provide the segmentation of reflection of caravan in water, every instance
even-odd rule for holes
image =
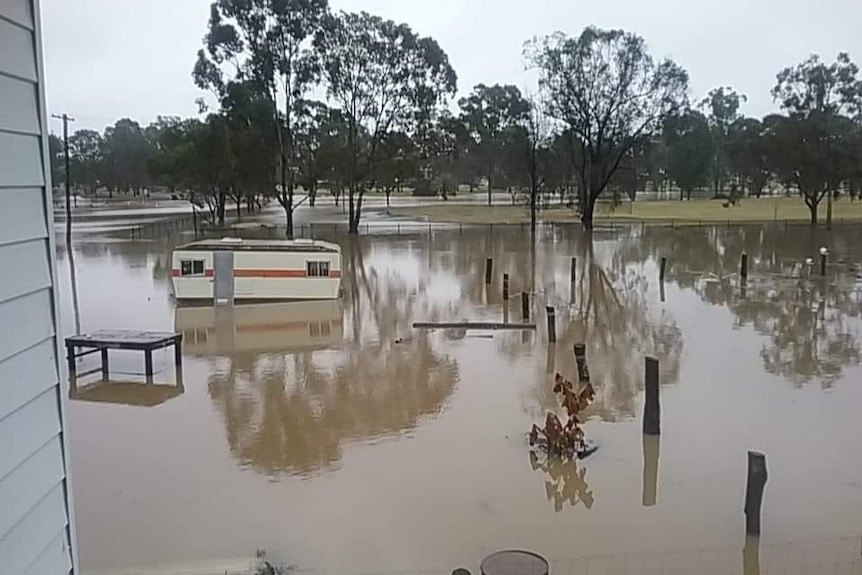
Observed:
[[[220,240],[204,240],[177,247],[173,254],[172,270],[174,294],[177,300],[206,300],[227,303],[237,300],[275,301],[336,299],[339,295],[341,275],[341,250],[337,244],[315,240],[247,240],[236,238],[224,238]]]
[[[234,307],[177,307],[175,313],[175,331],[182,333],[185,353],[198,356],[219,355],[230,355],[249,352],[262,353],[270,351],[324,348],[338,344],[343,337],[341,301],[335,300],[246,305]]]

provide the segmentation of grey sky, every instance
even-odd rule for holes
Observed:
[[[758,116],[775,109],[769,94],[777,70],[798,62],[814,51],[831,61],[839,51],[848,51],[857,62],[862,62],[862,39],[858,24],[862,19],[862,2],[856,0],[726,0],[720,2],[697,0],[529,0],[330,0],[333,10],[365,10],[409,25],[420,34],[435,37],[447,53],[459,76],[459,94],[465,94],[475,83],[512,83],[531,91],[535,90],[534,77],[525,72],[521,49],[525,39],[559,30],[576,36],[587,24],[632,30],[645,38],[654,56],[670,56],[687,69],[691,77],[692,97],[699,99],[712,87],[729,84],[750,98],[743,112]],[[194,99],[200,96],[189,75],[205,30],[210,0],[42,0],[48,103],[52,112],[68,112],[79,120],[74,127],[103,128],[120,117],[131,117],[146,125],[158,115],[194,115]]]

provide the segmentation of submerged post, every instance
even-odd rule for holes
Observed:
[[[503,274],[503,300],[508,302],[509,298],[509,274]]]
[[[748,276],[748,253],[743,253],[741,257],[740,272],[740,278],[743,283],[747,282]]]
[[[660,397],[659,362],[657,358],[653,357],[646,357],[645,362],[645,396],[643,426],[643,433],[650,435],[660,435]]]
[[[493,258],[486,258],[485,279],[485,284],[491,284],[492,282]]]
[[[530,318],[529,304],[530,294],[525,291],[521,293],[522,307],[522,318],[524,322],[528,322]]]
[[[824,246],[820,248],[820,275],[825,277],[827,268],[828,258],[828,249]]]
[[[571,258],[570,280],[573,285],[576,281],[577,273],[577,260],[576,256]]]
[[[100,350],[101,354],[101,376],[104,381],[109,380],[109,365],[108,348],[103,348]]]
[[[761,507],[764,490],[768,477],[765,454],[749,450],[748,455],[747,480],[744,511],[746,518],[746,535],[761,535]]]
[[[590,377],[588,367],[586,361],[586,345],[583,343],[578,343],[574,345],[574,352],[578,373],[579,383],[590,383]]]
[[[154,371],[153,366],[152,349],[145,349],[145,374],[147,383],[152,383]]]
[[[660,263],[660,282],[664,282],[665,280],[667,263],[667,259],[666,257],[662,257]]]
[[[556,343],[556,332],[555,311],[554,307],[550,306],[546,306],[547,318],[548,335],[548,339],[550,343]]]

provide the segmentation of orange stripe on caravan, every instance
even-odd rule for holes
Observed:
[[[302,278],[306,277],[306,270],[266,269],[234,269],[234,276],[238,278]]]

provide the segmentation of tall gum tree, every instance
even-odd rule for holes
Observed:
[[[779,165],[786,164],[788,155],[793,155],[793,166],[785,166],[785,170],[798,188],[810,212],[812,226],[818,223],[818,207],[824,196],[828,197],[827,226],[831,225],[833,192],[843,183],[853,178],[855,163],[852,158],[856,131],[853,120],[862,113],[862,81],[859,77],[859,68],[846,53],[839,53],[834,63],[826,64],[815,54],[797,65],[780,70],[772,95],[786,113],[786,117],[773,118],[770,135],[777,144],[773,149],[773,162]]]
[[[217,0],[211,5],[208,32],[204,39],[205,48],[199,51],[193,75],[198,86],[213,91],[222,99],[230,83],[252,82],[264,93],[271,104],[274,127],[278,143],[278,184],[275,195],[285,211],[287,236],[293,237],[294,195],[299,174],[295,137],[296,127],[305,109],[304,97],[319,81],[319,59],[314,40],[321,35],[323,23],[328,13],[327,0]]]
[[[680,66],[668,59],[657,61],[650,55],[642,38],[629,32],[588,27],[576,39],[561,33],[530,41],[525,47],[525,56],[540,72],[540,86],[548,114],[566,126],[574,139],[574,165],[580,179],[580,191],[582,195],[581,219],[585,228],[592,229],[595,203],[613,177],[624,157],[640,142],[658,131],[666,118],[687,105],[688,75]]]
[[[364,195],[373,178],[382,143],[391,132],[398,130],[413,136],[422,128],[422,123],[434,120],[435,111],[456,89],[456,75],[445,53],[435,40],[417,35],[406,25],[361,12],[335,15],[327,19],[324,32],[317,43],[322,59],[323,76],[330,104],[341,112],[348,125],[348,213],[350,234],[358,233]]]

